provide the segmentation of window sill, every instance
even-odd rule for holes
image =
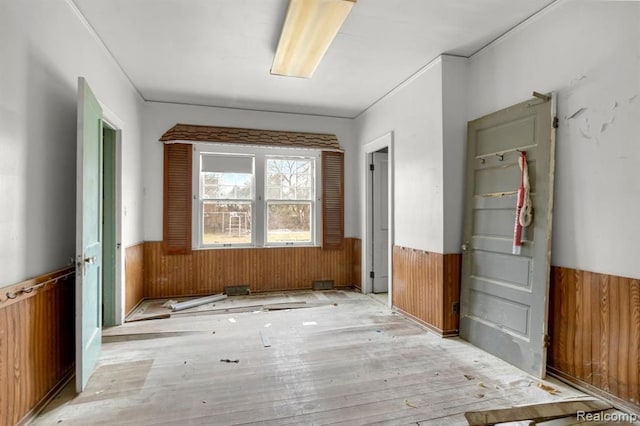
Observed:
[[[192,249],[193,251],[214,250],[243,249],[264,249],[287,248],[320,248],[323,246],[311,244],[296,244],[294,245],[267,245],[263,246],[245,245],[223,246],[215,246],[195,247]]]

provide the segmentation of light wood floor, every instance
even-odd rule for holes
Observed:
[[[217,303],[218,307],[305,300],[319,306],[292,310],[222,313],[200,312],[196,315],[177,315],[166,319],[130,323],[104,331],[102,356],[85,392],[75,397],[72,386],[68,386],[32,424],[39,425],[223,425],[256,424],[264,425],[343,424],[437,425],[466,424],[463,414],[466,410],[510,407],[514,405],[575,398],[584,394],[553,380],[543,382],[559,392],[554,396],[537,385],[541,382],[459,339],[441,339],[369,297],[353,292],[330,291],[254,297],[233,298]],[[221,362],[221,358],[240,361],[236,363]],[[271,346],[265,348],[261,332]]]

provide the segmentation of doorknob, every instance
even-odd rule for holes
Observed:
[[[88,264],[92,264],[96,263],[97,259],[96,255],[91,257],[88,257],[84,259],[84,262]]]
[[[465,252],[469,250],[469,242],[467,241],[468,242],[464,242],[461,247],[462,251]]]

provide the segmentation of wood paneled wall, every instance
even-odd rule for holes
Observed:
[[[393,292],[392,299],[394,307],[423,323],[436,332],[444,336],[458,335],[459,314],[452,309],[453,303],[459,303],[460,288],[461,254],[443,254],[430,252],[398,246],[394,246],[393,255]]]
[[[606,392],[626,402],[639,405],[640,399],[640,280],[557,267],[553,267],[551,278],[549,332],[551,343],[548,352],[548,360],[550,371],[559,373]]]
[[[352,255],[351,259],[352,263],[351,265],[352,271],[353,276],[352,277],[353,284],[357,289],[362,290],[361,274],[362,248],[361,239],[351,238],[349,239],[345,239],[345,243],[351,242],[352,248]]]
[[[75,359],[75,296],[73,268],[68,268],[23,282],[16,285],[0,289],[0,424],[15,425],[27,416],[67,379],[73,371]],[[19,292],[24,288],[29,288],[43,283],[47,284],[28,293]],[[7,298],[14,295],[15,299]]]
[[[133,309],[144,297],[144,275],[143,271],[144,263],[144,243],[139,244],[126,248],[125,255],[125,313],[130,313]]]
[[[354,274],[353,264],[360,264],[360,259],[353,259],[360,254],[360,242],[348,237],[345,241],[341,250],[326,250],[316,247],[256,248],[206,250],[196,250],[187,255],[164,255],[161,242],[144,242],[144,296],[148,298],[156,298],[217,293],[222,292],[225,285],[248,285],[253,292],[311,289],[313,280],[334,280],[335,287],[359,285],[361,276]]]

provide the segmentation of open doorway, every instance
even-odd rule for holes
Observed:
[[[103,326],[112,326],[117,324],[116,305],[116,256],[117,252],[116,233],[116,167],[116,131],[107,125],[103,125],[103,144],[102,167],[103,186],[102,201],[103,210],[102,219],[102,231],[103,235],[102,254],[102,295],[103,307],[102,312]]]
[[[122,324],[124,320],[124,252],[122,248],[122,217],[123,213],[121,191],[121,145],[122,127],[117,118],[103,106],[103,153],[102,158],[103,198],[102,219],[103,223],[102,282],[102,326],[108,327]]]
[[[376,294],[388,293],[388,284],[389,280],[388,261],[389,254],[388,243],[388,233],[389,229],[388,212],[388,146],[371,153],[370,171],[372,175],[371,197],[372,229],[372,265],[371,269],[372,287],[372,292]]]
[[[365,247],[365,256],[363,260],[363,292],[372,294],[389,306],[392,306],[392,265],[391,258],[393,239],[393,186],[392,182],[393,166],[392,133],[388,133],[365,146],[366,176],[366,221],[367,227],[363,243]]]

